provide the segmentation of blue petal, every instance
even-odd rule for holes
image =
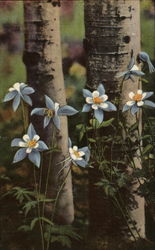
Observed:
[[[18,162],[22,160],[27,156],[26,152],[26,148],[22,148],[20,149],[16,152],[16,153],[14,157],[13,162],[14,163]]]
[[[104,95],[105,93],[105,89],[103,85],[104,84],[99,84],[98,89],[97,87],[97,91],[101,94],[99,95]]]
[[[23,95],[28,95],[34,93],[36,91],[31,87],[26,87],[21,91]]]
[[[34,108],[31,112],[31,116],[35,114],[38,115],[44,116],[44,114],[45,108]]]
[[[58,116],[54,116],[53,118],[53,122],[56,127],[56,128],[60,130],[60,120]]]
[[[142,99],[144,100],[148,98],[154,94],[154,92],[146,92],[146,96]]]
[[[33,138],[35,134],[36,136],[36,132],[32,123],[31,122],[28,128],[27,133],[29,136],[31,141]]]
[[[40,151],[48,150],[48,148],[46,144],[41,140],[39,140],[38,144],[39,142],[39,147],[37,149]]]
[[[97,119],[99,123],[102,123],[104,117],[103,112],[103,110],[99,109],[95,110],[94,111],[94,115],[96,119]]]
[[[91,109],[91,105],[87,104],[84,104],[82,111],[83,112],[89,112]]]
[[[149,72],[151,73],[155,72],[155,68],[151,62],[149,58],[148,62]]]
[[[34,150],[34,152],[32,149],[32,152],[28,154],[28,157],[31,162],[36,166],[39,168],[40,167],[40,163],[41,159],[40,154],[38,151]]]
[[[133,83],[134,82],[135,82],[134,76],[131,74],[130,74],[128,79],[131,79]]]
[[[16,96],[17,92],[18,91],[13,91],[9,92],[9,93],[5,95],[3,102],[6,102],[11,100]]]
[[[132,56],[128,66],[127,67],[128,70],[131,70],[135,63],[135,58]]]
[[[116,111],[117,109],[115,105],[108,101],[105,102],[108,104],[108,108],[104,109],[107,111]]]
[[[139,109],[136,104],[131,107],[131,112],[133,116]]]
[[[145,73],[141,71],[135,70],[131,71],[130,72],[130,73],[136,76],[141,76],[145,75]]]
[[[51,118],[47,116],[45,116],[44,121],[44,128],[48,126],[50,122]]]
[[[15,111],[16,111],[20,103],[20,96],[21,95],[17,94],[14,99],[12,104],[14,112]]]
[[[86,97],[92,97],[92,93],[87,89],[83,89],[83,96]]]
[[[151,101],[147,100],[143,102],[145,103],[144,104],[151,107],[155,108],[155,103]]]
[[[19,142],[22,142],[22,139],[20,138],[16,138],[14,139],[13,139],[11,143],[11,147],[15,147],[13,146],[19,147]]]
[[[78,111],[72,107],[68,105],[66,105],[64,106],[59,108],[58,112],[56,113],[59,115],[66,116],[70,116],[75,114],[79,112]]]
[[[24,96],[22,97],[25,102],[31,106],[32,106],[32,101],[30,97],[26,95],[22,95]]]
[[[89,164],[83,159],[84,160],[76,160],[75,162],[78,166],[85,167]]]
[[[122,112],[124,112],[130,109],[132,107],[125,104],[123,107]]]
[[[70,138],[68,138],[68,146],[69,148],[72,147],[72,142]]]
[[[51,100],[47,95],[45,95],[45,99],[46,107],[49,109],[55,110],[55,106],[53,100],[52,102],[52,98]]]

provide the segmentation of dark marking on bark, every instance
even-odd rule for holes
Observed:
[[[124,36],[123,39],[123,41],[128,44],[131,40],[131,37],[127,35],[128,36]]]
[[[38,53],[34,52],[30,52],[24,51],[23,56],[23,60],[24,64],[29,66],[38,64],[38,62],[39,62],[41,57],[40,56]]]

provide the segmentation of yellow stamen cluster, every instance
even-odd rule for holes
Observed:
[[[49,109],[45,109],[44,114],[45,112],[45,116],[46,115],[49,117],[53,117],[54,115],[54,110]]]
[[[37,142],[35,141],[37,140],[30,140],[27,144],[28,147],[33,148],[35,147]]]
[[[98,97],[94,97],[93,100],[94,104],[99,104],[103,103],[103,100]]]
[[[133,100],[139,102],[137,101],[141,101],[142,97],[142,94],[136,94],[133,98]]]

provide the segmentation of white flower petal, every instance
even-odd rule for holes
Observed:
[[[73,160],[77,160],[77,158],[75,154],[74,153],[70,155]]]
[[[99,107],[104,108],[108,108],[108,104],[106,103],[101,103],[99,106]]]
[[[93,91],[92,96],[94,97],[92,98],[99,97],[99,95],[100,95],[98,91]]]
[[[108,96],[107,95],[103,95],[99,97],[102,101],[103,99],[103,102],[108,100]]]
[[[128,106],[133,106],[135,103],[135,101],[129,101],[125,104]]]
[[[89,97],[86,97],[86,103],[91,104],[93,103],[93,98]]]
[[[134,99],[132,98],[136,95],[132,92],[129,93],[129,98],[132,99]]]
[[[19,146],[22,147],[27,147],[27,143],[21,141],[20,143],[19,141]]]
[[[139,68],[137,65],[133,65],[133,66],[130,71],[134,71],[132,70],[137,71],[139,70]]]
[[[8,89],[10,93],[11,92],[15,90],[13,87],[12,87]]]
[[[20,91],[20,83],[16,82],[18,83],[16,83],[13,85],[14,89],[17,89],[15,90]]]
[[[34,135],[33,140],[37,141],[41,138],[40,137],[39,135]]]
[[[59,106],[59,103],[56,102],[54,105],[55,107],[55,112],[57,112],[59,108],[60,104]]]
[[[94,104],[92,105],[92,109],[98,110],[96,109],[98,109],[98,105]]]
[[[73,146],[73,150],[76,151],[78,151],[78,147],[77,146]]]
[[[144,102],[143,101],[139,101],[138,103],[137,101],[137,106],[143,106],[144,104]]]
[[[143,91],[140,89],[137,90],[137,94],[138,94],[142,95]]]
[[[79,151],[79,156],[84,156],[85,154],[83,151]]]
[[[33,148],[27,148],[26,151],[26,153],[29,153],[27,154],[31,153],[32,149]]]
[[[26,142],[30,141],[30,138],[28,134],[26,134],[23,136],[23,140]]]
[[[71,148],[69,148],[69,153],[72,154],[74,153],[74,150]]]
[[[36,143],[34,147],[32,148],[38,148],[39,147],[39,143]]]
[[[83,158],[79,157],[75,160],[83,160]]]
[[[142,97],[142,101],[144,99],[147,94],[146,92],[143,92]]]

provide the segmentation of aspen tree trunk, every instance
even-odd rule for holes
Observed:
[[[44,95],[48,95],[53,101],[57,102],[61,105],[65,105],[66,101],[63,76],[62,71],[61,43],[60,38],[59,15],[59,6],[55,7],[50,3],[43,1],[24,1],[25,35],[25,48],[23,58],[27,71],[27,83],[35,89],[35,93],[32,97],[33,101],[33,107],[45,107]],[[68,152],[68,130],[66,117],[61,117],[61,130],[59,131],[51,124],[43,130],[43,117],[35,116],[30,118],[37,132],[50,147],[52,143],[59,147],[60,152],[54,153],[53,152],[51,160],[48,154],[44,156],[43,165],[43,180],[45,185],[45,183],[50,159],[51,163],[51,167],[47,194],[48,198],[55,198],[60,186],[68,171],[68,169],[64,170],[60,181],[58,173],[63,165],[59,163],[64,160]],[[72,190],[71,173],[67,178],[66,183],[59,197],[56,212],[56,221],[62,224],[69,224],[73,221],[74,215]],[[51,212],[51,205],[46,209],[50,218]],[[53,130],[54,132],[54,140],[53,137]]]
[[[121,80],[116,78],[115,77],[117,73],[125,71],[130,60],[131,56],[131,50],[133,49],[135,57],[140,50],[140,11],[139,0],[99,0],[95,1],[89,0],[85,0],[85,36],[84,45],[87,56],[87,82],[86,86],[91,89],[96,89],[99,83],[103,83],[110,100],[114,100],[120,96],[120,90]],[[102,191],[95,188],[94,183],[100,180],[101,175],[95,168],[90,171],[90,225],[92,234],[97,235],[104,236],[104,232],[110,230],[109,233],[118,231],[118,227],[114,219],[106,198],[103,195]],[[144,199],[137,195],[133,194],[137,206],[131,211],[131,216],[136,223],[141,237],[145,237]],[[129,80],[124,82],[121,95],[121,103],[125,103],[128,99],[128,93],[132,91],[135,92],[138,88],[140,84],[138,80],[134,83]],[[126,122],[130,126],[136,122],[135,117],[129,114],[129,111],[126,116]],[[142,168],[138,159],[135,162],[137,168]],[[110,220],[112,230],[106,226]],[[113,117],[114,113],[108,114],[108,118]],[[139,184],[134,184],[133,189],[137,188]],[[119,111],[122,107],[122,104],[120,104]],[[107,130],[105,134],[109,134]],[[105,128],[103,132],[104,135]]]

